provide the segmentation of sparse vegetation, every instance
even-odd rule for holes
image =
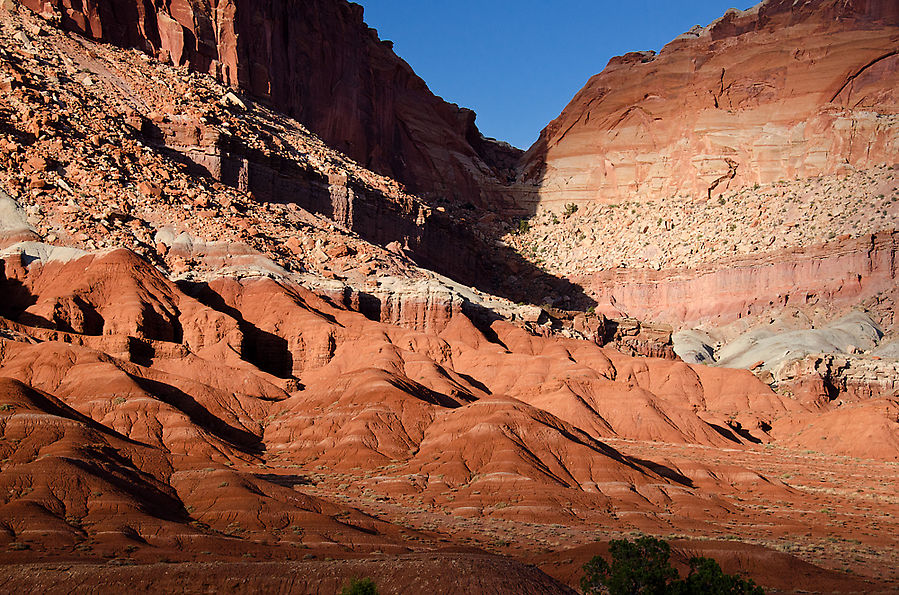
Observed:
[[[675,582],[668,586],[669,592],[678,595],[706,594],[711,595],[736,595],[740,594],[755,595],[764,595],[764,591],[751,580],[724,573],[717,562],[712,559],[700,557],[693,557],[689,562],[690,570],[686,578]]]
[[[565,209],[564,213],[565,217],[569,217],[578,211],[578,205],[574,203],[569,203],[565,205]]]
[[[377,595],[378,593],[375,582],[369,578],[354,579],[353,578],[347,586],[345,586],[340,593],[340,595]]]
[[[580,582],[584,594],[635,595],[641,594],[652,595],[672,594],[677,595],[763,595],[764,591],[752,581],[724,573],[716,561],[708,558],[694,557],[689,562],[690,569],[686,578],[678,579],[677,571],[670,565],[670,547],[668,543],[656,538],[644,536],[632,542],[627,540],[615,540],[610,543],[611,564],[600,556],[596,556],[584,565],[585,574]]]

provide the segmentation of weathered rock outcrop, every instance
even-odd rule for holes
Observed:
[[[185,0],[149,3],[129,0],[71,2],[55,0],[23,0],[22,4],[46,16],[58,18],[63,27],[93,39],[142,50],[158,57],[215,76],[221,81],[267,101],[281,111],[302,122],[332,146],[365,166],[401,181],[414,193],[484,206],[491,203],[500,179],[506,181],[520,150],[482,137],[475,124],[475,113],[435,97],[409,66],[393,52],[391,42],[382,40],[363,21],[363,7],[343,0],[273,1],[260,2],[241,0],[189,2]]]
[[[732,10],[705,28],[696,27],[668,44],[659,52],[634,52],[612,59],[604,71],[590,79],[557,119],[549,124],[521,162],[519,202],[532,210],[537,203],[641,201],[680,196],[703,200],[740,186],[838,172],[847,167],[862,168],[899,161],[896,127],[899,116],[899,44],[897,28],[899,9],[894,1],[768,0],[746,11]]]

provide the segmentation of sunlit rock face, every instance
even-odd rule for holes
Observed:
[[[634,52],[615,58],[578,93],[558,118],[549,124],[521,161],[519,201],[523,206],[597,202],[611,204],[632,200],[645,201],[676,196],[702,200],[748,185],[841,172],[897,162],[899,149],[896,131],[899,58],[895,36],[899,10],[892,2],[812,0],[795,2],[779,1],[764,2],[746,11],[732,10],[705,28],[697,27],[670,42],[659,52]]]

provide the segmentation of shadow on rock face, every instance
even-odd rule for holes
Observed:
[[[419,155],[395,177],[426,198],[421,202],[390,195],[339,170],[324,173],[311,165],[297,147],[288,147],[283,151],[269,151],[236,134],[231,134],[207,123],[140,118],[131,124],[135,135],[193,173],[206,176],[251,195],[257,202],[291,204],[328,218],[370,242],[384,247],[394,244],[419,265],[480,290],[515,301],[537,305],[551,303],[571,309],[586,309],[595,304],[579,285],[547,273],[501,242],[497,225],[476,225],[484,218],[500,219],[513,212],[522,217],[532,216],[536,203],[521,209],[509,190],[518,149],[481,137],[473,123],[473,113],[465,112],[461,128],[467,131],[457,141],[465,145],[464,158],[472,161],[467,181],[454,186],[451,182],[459,176],[458,163],[450,159],[452,171],[438,171],[442,166],[428,161],[427,155]],[[329,132],[291,110],[275,96],[254,95],[252,85],[246,89],[253,101],[269,106],[270,120],[246,119],[246,124],[254,127],[260,138],[278,142],[278,126],[291,125],[279,112],[295,117],[327,141]],[[416,184],[402,177],[415,167],[432,170],[431,184]],[[395,174],[394,168],[347,153],[369,167],[386,175]],[[454,154],[449,137],[443,146],[433,138],[426,148]],[[126,45],[131,43],[114,35],[113,42]],[[396,126],[401,127],[403,114],[398,112]],[[437,204],[447,205],[445,213]],[[391,149],[382,145],[380,153]]]
[[[179,282],[179,288],[199,300],[203,304],[236,320],[243,336],[241,348],[241,358],[257,367],[261,370],[280,378],[293,378],[293,356],[289,348],[287,340],[272,333],[263,330],[245,320],[242,314],[238,309],[228,305],[224,299],[206,283]]]
[[[260,437],[243,429],[235,428],[213,414],[191,396],[174,386],[155,380],[130,374],[128,375],[141,389],[186,414],[194,424],[204,428],[212,434],[246,452],[255,454],[261,452],[264,448]]]
[[[482,235],[484,227],[475,228],[479,218],[496,215],[469,203],[449,214],[419,202],[401,203],[394,198],[354,180],[341,176],[335,180],[310,167],[280,156],[273,156],[248,146],[237,138],[221,135],[209,152],[196,153],[166,146],[166,139],[174,136],[153,125],[145,125],[140,132],[146,141],[155,143],[174,160],[181,163],[197,174],[204,175],[247,193],[260,202],[295,204],[311,212],[326,217],[370,242],[383,246],[394,244],[419,265],[451,278],[460,283],[517,302],[539,305],[549,302],[561,303],[571,308],[586,309],[596,304],[578,285],[566,279],[548,274],[502,243],[498,233],[494,237]]]

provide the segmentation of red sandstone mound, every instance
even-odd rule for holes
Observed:
[[[0,404],[3,408],[3,471],[0,475],[8,501],[3,505],[3,542],[12,551],[30,549],[65,556],[80,548],[86,557],[116,555],[146,547],[179,550],[221,548],[223,552],[247,549],[234,538],[245,532],[271,531],[290,526],[302,527],[302,531],[291,533],[288,540],[316,547],[337,543],[365,548],[388,545],[394,538],[380,534],[388,525],[294,491],[260,476],[239,473],[195,455],[186,457],[127,438],[74,411],[53,396],[36,391],[15,380],[0,377]],[[159,423],[167,425],[167,416],[159,415]]]
[[[717,403],[721,390],[704,398],[700,376],[686,364],[660,360],[633,361],[584,342],[538,339],[508,325],[496,324],[492,343],[463,316],[455,317],[444,331],[445,338],[374,322],[359,314],[340,309],[296,286],[267,279],[211,282],[192,299],[129,251],[121,250],[69,260],[9,260],[2,288],[19,292],[19,303],[9,303],[3,313],[17,321],[6,326],[42,343],[3,340],[2,372],[65,400],[71,407],[130,439],[164,451],[222,463],[253,463],[266,453],[335,469],[401,464],[394,472],[398,492],[421,493],[423,486],[402,477],[442,475],[445,485],[472,490],[479,483],[503,486],[473,498],[488,506],[511,496],[526,498],[533,515],[555,500],[555,486],[583,492],[603,502],[602,510],[635,505],[631,489],[646,503],[667,501],[668,473],[659,476],[651,463],[630,460],[596,440],[603,435],[739,446],[745,438],[726,429],[725,415],[750,398],[756,415],[769,420],[791,410],[754,378],[744,374],[745,388],[734,389],[742,401]],[[75,332],[75,321],[87,318],[96,325],[92,334]],[[558,392],[558,379],[567,376],[577,392]],[[80,319],[58,304],[80,304]],[[507,371],[529,367],[532,375],[513,377]],[[673,485],[689,501],[697,495]],[[630,393],[645,408],[633,409]]]
[[[174,524],[186,516],[174,490],[151,473],[164,473],[168,465],[163,455],[113,432],[75,411],[54,397],[40,393],[17,381],[0,377],[0,397],[3,407],[3,490],[8,495],[3,510],[5,543],[18,542],[50,547],[71,546],[79,541],[88,521],[92,530],[118,532],[122,541],[130,531],[133,535],[156,535],[178,531]]]
[[[824,452],[836,452],[850,456],[899,461],[899,397],[866,400],[860,403],[853,403],[783,421],[775,427],[774,434],[789,435],[783,444],[800,449],[812,449]]]
[[[745,11],[731,10],[707,27],[694,29],[675,39],[659,52],[634,52],[611,60],[604,71],[590,79],[557,119],[550,123],[521,162],[522,180],[535,186],[532,193],[522,194],[524,203],[619,202],[679,196],[701,200],[740,186],[837,172],[846,167],[866,168],[899,160],[894,120],[899,109],[899,55],[895,36],[899,13],[892,2],[809,0],[801,2],[770,0]]]

